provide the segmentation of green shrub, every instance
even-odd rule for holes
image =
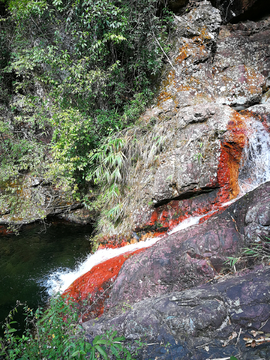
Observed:
[[[238,257],[228,257],[224,264],[228,265],[236,271],[244,268],[248,268],[260,263],[269,263],[270,257],[270,239],[265,236],[259,236],[256,242],[250,243],[248,247],[242,248],[240,254],[239,252]]]
[[[153,94],[153,86],[162,67],[163,51],[168,51],[167,32],[171,25],[172,18],[161,0],[119,0],[42,0],[38,1],[28,0],[7,0],[10,15],[2,33],[5,40],[8,44],[8,65],[0,68],[0,75],[13,74],[12,92],[21,96],[21,102],[13,105],[15,120],[43,128],[48,121],[52,125],[53,141],[53,149],[63,146],[63,139],[69,142],[70,150],[60,155],[64,162],[70,161],[74,168],[74,157],[80,160],[75,166],[79,172],[77,180],[83,173],[85,177],[88,172],[82,170],[85,166],[81,162],[87,162],[87,154],[101,145],[106,137],[133,123]],[[69,129],[71,122],[73,127]]]
[[[127,359],[131,360],[132,356],[129,350],[123,346],[124,337],[117,337],[117,331],[108,331],[104,334],[96,336],[91,344],[86,341],[84,332],[79,322],[79,314],[75,303],[65,300],[61,296],[51,298],[50,305],[47,309],[43,310],[39,308],[35,311],[18,302],[15,308],[9,314],[4,325],[4,336],[0,340],[0,357],[10,360],[55,359],[89,359],[93,360],[97,358],[102,359],[110,359],[114,356],[115,359]],[[13,319],[20,306],[23,306],[25,316],[26,328],[22,336],[16,335],[16,321]]]

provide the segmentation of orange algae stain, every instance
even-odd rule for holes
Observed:
[[[203,26],[200,31],[201,35],[202,38],[205,39],[212,40],[211,36],[209,34],[208,30],[206,26]]]
[[[130,244],[135,243],[131,241],[129,242],[122,241],[121,243],[117,243],[117,244],[115,243],[101,244],[98,246],[98,250],[105,249],[109,249],[107,248],[113,249],[123,247]]]
[[[160,107],[162,106],[162,103],[170,99],[173,99],[173,95],[166,89],[174,84],[175,80],[175,72],[171,70],[164,80],[163,81],[161,85],[159,94],[157,98],[157,106]]]
[[[172,99],[172,94],[164,90],[159,94],[157,101],[158,99],[158,101],[157,105],[160,106],[161,106],[161,103],[166,101]]]
[[[239,169],[243,151],[243,149],[248,140],[248,135],[247,118],[235,112],[232,117],[227,126],[227,131],[226,138],[221,141],[221,150],[219,162],[218,173],[218,182],[221,187],[219,203],[221,203],[229,200],[234,198],[238,195],[240,190],[238,182]]]
[[[175,87],[178,92],[192,92],[193,90],[194,94],[195,94],[197,90],[196,87],[192,86],[195,84],[191,84],[193,85],[191,86],[184,85],[180,83],[177,83]]]
[[[74,281],[70,286],[62,295],[64,297],[71,298],[80,304],[87,299],[88,308],[84,315],[83,321],[102,315],[104,311],[104,302],[109,295],[109,291],[113,282],[115,281],[122,266],[129,257],[145,250],[146,248],[128,252],[105,261],[93,267],[91,270]]]
[[[253,69],[249,67],[244,66],[246,73],[246,82],[248,83],[249,87],[249,93],[254,94],[258,93],[259,86],[257,85],[262,84],[263,86],[264,82],[264,77],[260,74],[259,74]]]
[[[220,150],[218,171],[217,172],[217,180],[215,177],[207,186],[213,189],[212,193],[197,195],[194,192],[195,197],[183,200],[174,200],[153,210],[150,220],[146,225],[151,227],[156,231],[160,230],[167,231],[172,229],[181,222],[192,216],[197,216],[206,215],[199,221],[201,222],[218,213],[225,210],[224,203],[236,197],[239,193],[238,176],[244,147],[247,143],[250,130],[248,126],[247,117],[234,112],[230,120],[227,125],[227,131],[221,141]]]
[[[180,64],[191,55],[188,54],[188,46],[187,44],[185,45],[178,50],[180,50],[178,55],[175,59],[175,62],[179,64]]]

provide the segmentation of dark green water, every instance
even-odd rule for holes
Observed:
[[[25,227],[18,236],[14,235],[0,235],[0,336],[2,332],[1,324],[9,312],[15,305],[17,300],[23,302],[27,301],[28,307],[35,308],[45,305],[49,298],[48,289],[48,280],[51,274],[60,269],[74,269],[79,261],[85,258],[90,251],[90,245],[87,239],[93,229],[89,226],[84,226],[67,223],[52,222],[49,226],[39,225],[33,225]]]

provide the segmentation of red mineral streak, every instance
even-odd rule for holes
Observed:
[[[151,231],[141,236],[140,241],[147,237],[152,237],[161,235],[172,229],[182,221],[192,216],[197,216],[206,215],[200,219],[200,223],[206,220],[210,217],[226,209],[223,204],[234,198],[239,194],[238,175],[243,149],[247,141],[248,132],[246,124],[246,117],[235,112],[228,124],[226,133],[224,137],[221,141],[221,148],[217,176],[208,187],[214,190],[209,193],[204,193],[193,198],[182,200],[172,200],[167,204],[160,206],[153,211],[150,221],[142,226],[151,229]],[[101,315],[104,310],[104,301],[108,297],[110,287],[115,280],[123,264],[127,258],[134,254],[141,252],[146,249],[141,249],[132,252],[128,252],[106,261],[94,267],[90,271],[73,282],[73,283],[63,294],[73,298],[76,302],[81,303],[83,300],[88,299],[89,306],[83,318],[85,320]],[[115,248],[123,246],[130,243],[137,242],[136,238],[119,235],[111,237],[104,237],[101,241],[99,249],[106,248]]]
[[[239,193],[240,189],[239,188],[238,181],[239,169],[243,151],[243,149],[247,141],[248,131],[246,121],[246,117],[242,116],[237,113],[236,112],[229,122],[227,127],[228,133],[223,141],[221,141],[221,151],[219,163],[218,174],[218,182],[221,188],[218,203],[221,204],[236,197]]]
[[[13,231],[8,229],[8,228],[4,226],[0,226],[0,234],[5,235],[14,234]]]
[[[154,210],[150,221],[148,224],[149,226],[158,227],[168,230],[171,230],[181,222],[187,219],[192,216],[198,216],[206,214],[212,211],[215,205],[212,201],[210,201],[206,194],[202,194],[195,199],[186,199],[181,201],[177,200],[174,200]]]
[[[104,311],[104,301],[108,296],[111,285],[115,280],[124,262],[131,256],[145,250],[145,248],[128,252],[103,262],[93,267],[91,270],[74,281],[70,286],[62,295],[64,297],[71,298],[81,305],[84,300],[88,299],[87,304],[87,309],[83,317],[83,321],[102,315]]]
[[[202,194],[190,199],[180,200],[172,200],[167,204],[159,207],[154,210],[149,221],[146,225],[157,229],[171,230],[181,222],[192,216],[200,216],[206,214],[200,221],[200,223],[206,220],[210,217],[219,212],[224,211],[225,208],[223,204],[237,197],[239,191],[238,178],[243,149],[247,141],[248,133],[247,120],[248,116],[240,115],[236,111],[228,122],[227,131],[224,137],[221,141],[219,163],[217,175],[217,179],[213,179],[209,186],[214,189],[218,186],[220,190],[216,190],[215,195],[206,194]]]

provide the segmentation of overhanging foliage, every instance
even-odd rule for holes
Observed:
[[[0,134],[4,140],[0,146],[1,164],[9,168],[8,176],[19,176],[22,171],[32,171],[37,169],[37,158],[33,161],[33,153],[38,157],[39,173],[69,184],[77,195],[85,194],[90,184],[97,185],[106,183],[106,177],[98,173],[97,168],[101,169],[99,161],[107,161],[104,156],[110,158],[111,144],[111,137],[133,124],[153,95],[157,76],[162,68],[164,51],[168,51],[167,39],[172,19],[162,0],[38,0],[6,0],[7,14],[1,23],[1,36],[4,40],[6,55],[1,62],[0,74],[3,87],[7,87],[7,106],[11,114],[10,119],[4,118],[4,110],[0,122]],[[13,80],[9,84],[4,80],[8,78]],[[107,185],[112,186],[112,176]],[[114,176],[115,182],[120,177]],[[103,151],[103,156],[97,156]]]

